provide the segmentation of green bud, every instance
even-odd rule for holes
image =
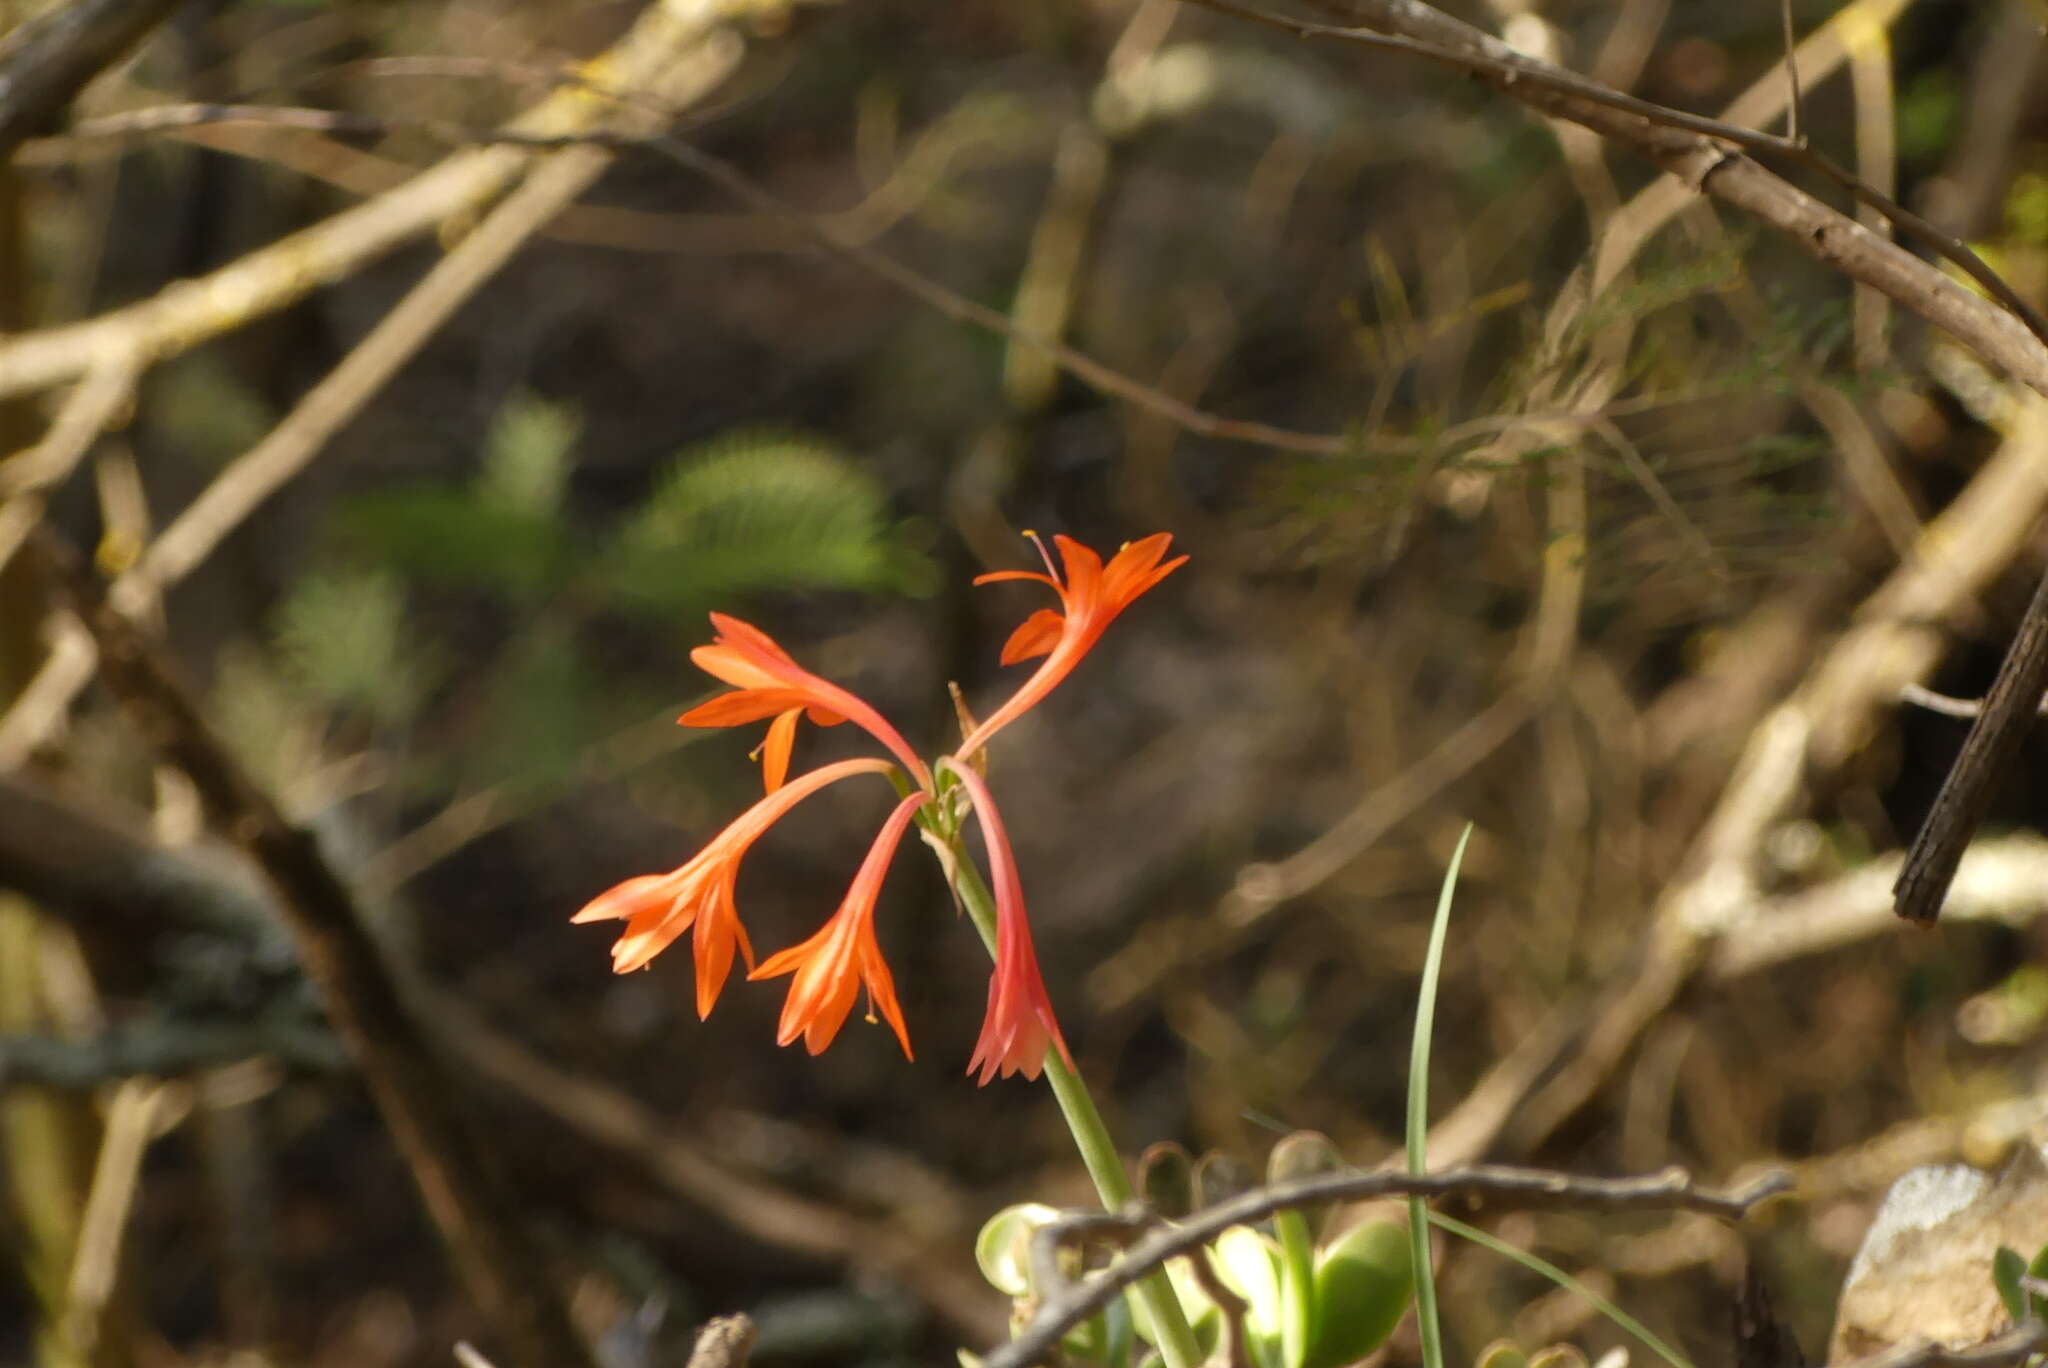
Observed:
[[[1530,1368],[1588,1368],[1588,1361],[1584,1353],[1574,1345],[1560,1342],[1538,1350],[1529,1359]]]
[[[1320,1132],[1300,1130],[1283,1137],[1274,1147],[1269,1156],[1267,1175],[1269,1183],[1278,1184],[1346,1171],[1350,1168],[1331,1140]],[[1326,1202],[1298,1208],[1307,1223],[1312,1239],[1320,1240],[1336,1203]]]
[[[1195,1167],[1195,1193],[1199,1207],[1206,1208],[1242,1194],[1252,1186],[1251,1172],[1244,1163],[1233,1156],[1217,1151],[1212,1151],[1205,1154]]]
[[[1165,1220],[1176,1221],[1184,1219],[1193,1208],[1195,1196],[1193,1160],[1185,1148],[1171,1141],[1156,1142],[1144,1150],[1138,1161],[1138,1191],[1147,1208]]]

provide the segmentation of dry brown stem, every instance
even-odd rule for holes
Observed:
[[[2026,402],[2005,441],[1961,495],[1925,528],[1914,555],[1863,602],[1849,630],[1810,668],[1802,684],[1755,729],[1732,778],[1686,860],[1683,873],[1666,887],[1653,910],[1642,961],[1599,1001],[1569,1061],[1513,1116],[1509,1130],[1517,1147],[1537,1144],[1596,1094],[1645,1028],[1704,966],[1717,943],[1745,936],[1765,903],[1756,879],[1764,834],[1801,801],[1809,768],[1828,769],[1859,748],[1905,684],[1923,675],[1939,656],[1951,625],[2018,553],[2048,502],[2048,471],[2038,454],[2048,435],[2048,400]]]
[[[257,787],[204,720],[156,645],[112,604],[71,549],[39,526],[29,542],[36,566],[98,641],[102,677],[133,715],[145,739],[188,776],[212,811],[263,870],[298,949],[299,958],[355,1059],[471,1294],[523,1363],[571,1366],[592,1362],[570,1319],[565,1300],[461,1105],[459,1094],[369,933],[352,894],[309,832],[288,822],[268,794]]]
[[[162,533],[115,583],[109,595],[119,610],[133,615],[148,610],[167,587],[188,575],[268,497],[305,467],[340,427],[361,412],[404,363],[549,219],[586,190],[617,154],[602,142],[581,142],[544,155],[544,159],[454,247],[268,435],[227,467]],[[552,108],[559,95],[512,125],[523,138],[553,139],[594,132],[649,137],[658,111],[684,105],[708,92],[728,73],[739,54],[718,21],[738,0],[701,0],[692,7],[654,5],[593,71],[618,94],[582,86],[582,103],[566,111]],[[76,648],[51,655],[23,702],[0,729],[0,769],[26,755],[91,677],[91,652]],[[130,309],[81,326],[23,338],[19,346],[61,335],[125,359],[177,349],[200,339],[186,336],[173,346],[150,330],[164,323]],[[232,288],[256,287],[265,277],[258,263],[311,233],[356,240],[338,226],[352,214],[418,195],[421,180],[475,187],[497,163],[471,165],[464,180],[448,170],[458,157],[399,190],[256,254],[208,278],[218,290],[227,275],[248,266],[251,278]],[[532,151],[498,145],[469,155],[507,157],[506,176],[527,169]],[[0,342],[0,393],[4,393],[9,345]],[[278,294],[261,300],[261,308],[281,307],[290,297]],[[253,306],[236,319],[237,326],[261,310]]]
[[[482,209],[527,172],[540,152],[516,146],[490,146],[459,151],[391,191],[243,257],[205,276],[171,284],[152,298],[85,321],[0,340],[0,397],[42,389],[82,375],[103,357],[124,352],[149,360],[175,355],[289,305],[324,284],[348,275],[403,244]],[[739,12],[756,8],[738,0],[678,0],[649,6],[616,46],[585,65],[585,82],[556,91],[508,126],[514,134],[553,138],[589,131],[618,116],[619,105],[588,81],[634,93],[656,85],[676,63],[714,43]]]
[[[1360,24],[1358,28],[1298,21],[1226,0],[1192,0],[1205,6],[1305,36],[1399,51],[1460,68],[1544,113],[1585,126],[1646,156],[1700,192],[1725,200],[1787,234],[1804,251],[1859,283],[1872,287],[1945,330],[2034,390],[2048,396],[2048,322],[1965,245],[1828,161],[1801,142],[1651,104],[1534,59],[1418,0],[1325,0],[1322,6]],[[1791,185],[1744,153],[1782,157],[1826,176],[1955,263],[1999,301],[1998,305],[1970,293],[1934,268]]]

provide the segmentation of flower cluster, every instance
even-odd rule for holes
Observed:
[[[1049,694],[1075,667],[1124,608],[1183,563],[1185,556],[1165,559],[1171,537],[1163,532],[1123,547],[1108,561],[1073,540],[1056,535],[1063,576],[1042,549],[1048,573],[1006,572],[979,576],[975,584],[1027,578],[1052,587],[1060,607],[1036,612],[1011,635],[1000,658],[1006,665],[1044,656],[1034,673],[950,754],[928,766],[878,711],[848,691],[806,671],[765,633],[733,617],[712,613],[715,641],[692,651],[695,664],[733,689],[683,714],[681,725],[715,728],[770,721],[759,755],[767,794],[679,869],[627,880],[592,899],[573,921],[624,920],[627,925],[611,951],[616,973],[640,968],[688,931],[692,935],[697,1013],[708,1015],[739,954],[753,979],[793,975],[779,1025],[778,1045],[801,1039],[817,1055],[836,1037],[861,989],[910,1056],[908,1032],[874,930],[875,907],[888,864],[913,820],[944,834],[964,797],[983,831],[997,913],[995,959],[984,1022],[969,1068],[983,1085],[998,1074],[1037,1077],[1050,1047],[1072,1063],[1040,976],[1014,859],[992,796],[972,759],[996,733]],[[740,861],[755,841],[802,799],[837,781],[868,772],[889,776],[906,794],[885,822],[837,910],[812,937],[757,962],[734,900]],[[894,756],[844,760],[789,779],[788,770],[798,722],[805,718],[822,727],[852,721]]]

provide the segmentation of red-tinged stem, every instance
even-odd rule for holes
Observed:
[[[1047,1050],[1043,1071],[1106,1211],[1119,1212],[1135,1201],[1135,1193],[1115,1144],[1078,1071],[1068,1066],[1057,1047]],[[1203,1355],[1165,1271],[1159,1268],[1131,1287],[1167,1368],[1199,1368]],[[942,864],[962,906],[975,925],[993,959],[997,949],[995,900],[957,834],[942,852]]]

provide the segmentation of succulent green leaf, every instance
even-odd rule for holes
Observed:
[[[2026,1261],[2018,1252],[2008,1246],[2000,1246],[1994,1255],[1992,1263],[1992,1278],[2001,1299],[2009,1315],[2016,1324],[2026,1318],[2026,1299],[2019,1280],[2026,1274]]]
[[[1316,1272],[1315,1322],[1303,1368],[1336,1368],[1366,1356],[1387,1339],[1405,1313],[1413,1294],[1413,1268],[1407,1232],[1399,1224],[1372,1221],[1351,1231],[1322,1257]]]
[[[1557,1343],[1538,1350],[1530,1357],[1530,1368],[1590,1368],[1587,1356],[1577,1346],[1567,1343]]]
[[[1501,1339],[1491,1342],[1482,1349],[1474,1361],[1474,1368],[1528,1368],[1528,1358],[1511,1340]]]
[[[1270,1239],[1247,1226],[1233,1226],[1222,1233],[1210,1247],[1224,1283],[1245,1299],[1248,1305],[1247,1317],[1252,1328],[1262,1332],[1279,1330],[1280,1296],[1278,1250]]]
[[[984,1278],[999,1292],[1014,1298],[1030,1295],[1030,1243],[1034,1233],[1058,1215],[1054,1208],[1038,1203],[1021,1203],[1000,1210],[981,1227],[975,1242],[975,1258]]]

